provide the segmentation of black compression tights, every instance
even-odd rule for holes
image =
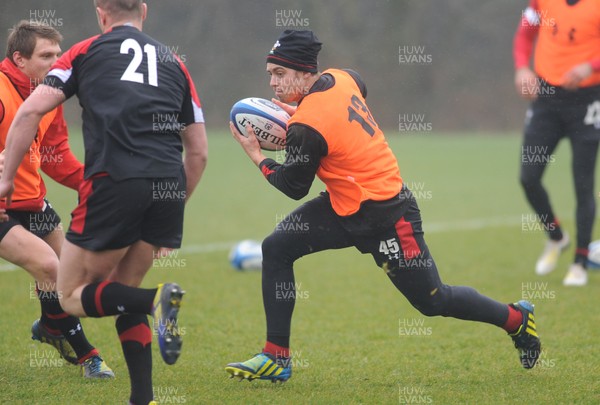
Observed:
[[[596,161],[599,141],[578,141],[574,143],[571,139],[572,157],[572,172],[577,204],[576,207],[577,249],[586,249],[591,241],[592,231],[595,215],[595,195],[594,190]],[[544,225],[545,229],[549,229],[549,236],[552,237],[554,215],[547,192],[542,183],[542,177],[548,162],[552,161],[554,151],[558,143],[558,139],[551,142],[546,141],[544,146],[534,144],[535,140],[530,142],[526,136],[522,151],[520,180],[527,199]],[[568,184],[562,187],[567,188]]]

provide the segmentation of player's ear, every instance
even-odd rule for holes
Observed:
[[[103,33],[106,22],[105,12],[99,7],[96,7],[96,11],[98,23],[100,28]]]
[[[144,1],[141,5],[141,21],[145,21],[147,14],[147,5]]]
[[[25,64],[23,55],[18,51],[15,51],[12,56],[12,60],[15,65],[19,68],[21,69],[24,68]]]

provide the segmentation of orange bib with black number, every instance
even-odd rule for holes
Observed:
[[[567,4],[567,0],[537,0],[537,9],[539,24],[539,30],[535,53],[534,63],[536,73],[552,85],[562,86],[565,73],[575,66],[585,62],[589,62],[600,57],[600,0],[580,0],[573,5]],[[594,72],[590,77],[580,83],[580,87],[585,87],[600,84],[600,72]]]
[[[382,132],[374,120],[354,79],[347,73],[341,70],[329,69],[322,73],[331,75],[335,80],[335,84],[325,91],[310,93],[304,97],[287,125],[300,124],[313,128],[323,136],[328,145],[328,154],[321,159],[317,175],[325,184],[330,195],[333,209],[339,216],[348,216],[358,211],[362,202],[367,200],[382,201],[392,198],[400,192],[402,181],[397,161]]]

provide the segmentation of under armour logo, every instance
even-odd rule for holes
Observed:
[[[77,328],[71,329],[69,330],[69,334],[72,336],[74,336],[77,332],[82,330],[81,324],[79,322],[76,327]]]
[[[125,307],[121,305],[119,305],[118,307],[117,305],[117,310],[120,312],[125,312]]]

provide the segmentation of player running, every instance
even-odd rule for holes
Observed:
[[[356,247],[360,252],[370,254],[400,292],[425,316],[442,316],[488,323],[503,328],[511,337],[519,353],[521,365],[528,369],[534,366],[540,355],[541,345],[537,334],[532,305],[526,301],[506,305],[483,296],[470,287],[446,285],[441,281],[434,261],[424,240],[420,214],[415,198],[403,183],[396,159],[366,104],[367,88],[356,72],[349,70],[329,69],[319,73],[317,59],[322,44],[312,32],[287,30],[279,38],[268,55],[266,69],[279,104],[292,116],[287,126],[286,161],[282,164],[264,156],[251,128],[247,128],[247,138],[230,123],[231,133],[271,184],[291,198],[301,199],[307,194],[316,175],[326,184],[326,192],[300,206],[282,221],[302,221],[302,232],[290,232],[279,226],[263,242],[262,292],[267,324],[267,341],[261,353],[246,361],[227,365],[226,370],[232,377],[284,381],[291,378],[290,329],[296,294],[282,298],[277,286],[294,286],[293,262],[303,256],[324,250]],[[297,102],[297,108],[288,104]]]
[[[570,244],[570,237],[561,226],[552,208],[548,194],[541,180],[548,163],[552,161],[555,149],[562,138],[568,138],[572,148],[572,172],[576,198],[576,226],[577,234],[574,258],[563,281],[565,286],[585,286],[588,280],[587,265],[588,247],[591,241],[596,205],[594,192],[596,160],[600,141],[600,8],[597,1],[563,0],[530,0],[514,39],[515,86],[520,95],[533,101],[528,109],[522,149],[520,180],[529,203],[535,211],[548,236],[545,248],[537,261],[535,270],[538,275],[548,274],[555,269],[560,255]],[[529,67],[535,43],[534,71]]]
[[[82,365],[85,378],[114,378],[114,372],[108,367],[94,347],[87,340],[78,318],[65,313],[59,303],[60,295],[56,288],[56,281],[60,251],[64,240],[64,235],[60,226],[60,218],[45,198],[46,188],[39,172],[40,168],[55,181],[76,190],[83,179],[83,166],[75,157],[69,148],[67,127],[64,120],[61,106],[44,115],[39,124],[33,141],[18,164],[12,203],[7,208],[5,199],[0,201],[0,208],[6,209],[6,216],[0,224],[0,257],[23,268],[36,279],[36,292],[41,304],[41,317],[32,324],[32,338],[55,347],[67,362]],[[60,43],[63,36],[52,27],[28,21],[22,21],[14,26],[8,38],[6,57],[0,64],[0,150],[4,149],[7,133],[18,109],[44,77],[61,52]]]
[[[72,219],[60,257],[58,287],[61,292],[60,303],[68,313],[79,316],[101,317],[117,315],[116,326],[129,372],[131,384],[130,402],[137,405],[148,404],[153,400],[152,379],[151,331],[147,315],[152,315],[162,357],[167,364],[174,364],[180,355],[182,341],[177,320],[183,292],[176,283],[161,284],[153,289],[137,288],[152,264],[153,252],[161,248],[179,248],[182,239],[184,206],[200,179],[206,165],[207,145],[202,109],[192,81],[183,63],[162,44],[141,31],[148,7],[142,0],[95,0],[95,7],[102,34],[77,43],[59,59],[44,80],[20,108],[8,133],[5,172],[0,181],[0,196],[10,200],[18,164],[16,158],[26,151],[43,116],[73,95],[77,95],[82,109],[85,156],[84,180],[79,190],[79,204],[72,214]],[[154,190],[168,190],[172,193],[155,193]],[[155,128],[156,121],[167,124]]]

